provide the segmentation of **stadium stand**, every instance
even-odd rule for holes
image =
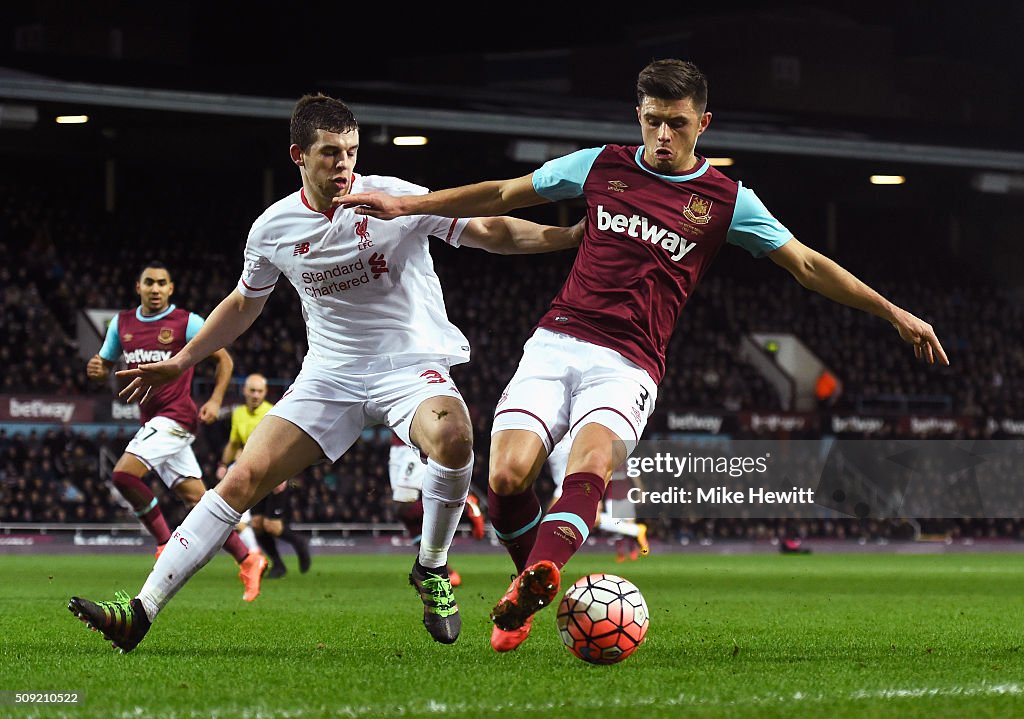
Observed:
[[[917,412],[958,418],[956,427],[941,437],[1002,436],[1000,427],[1024,405],[1024,352],[1014,339],[1024,335],[1024,307],[999,288],[942,271],[929,280],[902,281],[889,267],[875,268],[862,274],[895,302],[927,312],[955,364],[922,372],[911,354],[894,344],[890,327],[866,315],[835,305],[744,259],[724,255],[689,303],[669,348],[670,364],[651,426],[654,436],[669,436],[669,414],[693,411],[733,417],[750,412],[781,412],[779,394],[755,369],[738,358],[739,338],[752,331],[794,331],[841,379],[842,392],[828,411],[887,416]],[[201,203],[188,213],[153,213],[130,208],[107,214],[85,199],[50,207],[38,186],[0,179],[0,250],[9,261],[0,268],[0,298],[5,320],[0,326],[0,358],[5,368],[0,395],[110,397],[112,387],[88,383],[76,334],[76,314],[84,308],[117,308],[134,304],[130,279],[144,261],[158,256],[172,269],[179,304],[206,315],[235,282],[251,206],[230,209]],[[494,402],[515,368],[522,344],[571,266],[572,252],[546,257],[496,257],[469,250],[454,250],[436,242],[433,252],[452,320],[469,336],[475,360],[453,370],[476,425],[476,485],[485,486],[490,418]],[[0,432],[0,522],[105,522],[130,518],[108,487],[97,460],[103,448],[118,455],[135,428],[84,432],[72,426],[14,434],[10,427]],[[386,480],[386,441],[370,437],[332,467],[316,466],[296,477],[290,516],[296,522],[393,522]],[[262,318],[231,349],[238,376],[261,370],[281,389],[298,372],[305,349],[304,330],[292,291],[276,291]],[[687,541],[791,535],[806,537],[898,537],[908,528],[898,523],[838,521],[802,522],[672,521],[652,528],[652,536]],[[951,536],[1021,536],[1019,521],[953,521],[940,528]],[[212,477],[224,427],[203,428],[195,447],[207,477]],[[893,266],[913,261],[912,249],[893,257]],[[181,510],[168,501],[165,511],[175,523]],[[207,380],[212,367],[199,366],[198,385]],[[537,486],[543,495],[553,488],[546,479]],[[890,437],[907,430],[895,426],[887,428]],[[109,247],[126,248],[110,259]]]

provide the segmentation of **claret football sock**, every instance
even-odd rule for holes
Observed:
[[[511,495],[498,495],[492,488],[488,487],[488,516],[498,538],[507,550],[515,565],[517,574],[526,568],[527,560],[534,545],[543,512],[536,494],[532,486],[523,493]]]
[[[585,542],[596,521],[598,507],[605,489],[605,483],[599,475],[590,473],[575,473],[564,478],[562,496],[551,508],[541,523],[536,542],[526,564],[530,566],[541,560],[551,560],[560,570]]]
[[[120,494],[132,505],[133,513],[143,524],[154,538],[158,546],[166,543],[170,536],[170,532],[157,500],[147,484],[140,478],[126,472],[115,471],[112,475],[112,482]]]
[[[414,538],[421,535],[421,530],[424,514],[423,502],[420,500],[413,502],[404,502],[396,503],[397,509],[397,516],[404,526],[410,538]]]
[[[228,536],[223,546],[225,551],[232,555],[236,562],[240,564],[244,561],[250,552],[250,550],[242,540],[237,531],[233,531]]]

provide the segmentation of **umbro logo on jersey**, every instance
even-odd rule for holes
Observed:
[[[618,180],[609,180],[607,189],[610,191],[622,193],[629,187],[626,183]]]
[[[374,279],[378,279],[383,273],[389,273],[386,260],[384,256],[378,253],[373,253],[369,260],[370,268]]]
[[[598,230],[604,231],[608,230],[660,246],[671,254],[671,260],[677,262],[696,247],[696,242],[689,241],[675,233],[651,223],[648,218],[637,215],[628,216],[621,214],[614,215],[605,210],[600,204],[597,208]],[[710,208],[709,202],[706,209]],[[710,214],[706,217],[710,220]]]
[[[296,243],[294,246],[293,256],[298,256],[307,254],[310,250],[310,242],[303,242],[301,243]]]

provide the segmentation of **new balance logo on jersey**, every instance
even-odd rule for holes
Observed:
[[[597,209],[599,230],[608,230],[654,244],[660,244],[662,248],[671,253],[671,260],[677,262],[696,247],[696,242],[689,242],[684,238],[673,232],[649,222],[648,218],[637,215],[628,216],[620,214],[613,215],[600,205]]]
[[[157,362],[169,359],[173,353],[166,350],[152,350],[138,349],[123,354],[124,361],[129,364],[139,364]]]
[[[383,255],[374,252],[369,259],[370,268],[374,279],[378,279],[383,273],[389,273],[386,260]]]
[[[310,250],[310,243],[306,242],[301,243],[296,243],[294,247],[293,256],[298,256],[307,254]]]

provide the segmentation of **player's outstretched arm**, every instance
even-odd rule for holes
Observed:
[[[526,220],[505,216],[498,217],[476,218],[470,220],[459,241],[462,246],[481,249],[494,253],[507,255],[545,253],[577,247],[582,240],[586,223],[585,218],[572,227],[563,227],[540,225]]]
[[[800,284],[842,304],[871,313],[891,323],[904,341],[914,346],[915,356],[934,364],[936,360],[948,366],[949,361],[931,325],[892,303],[832,260],[792,238],[785,244],[768,255],[775,263],[789,271]]]
[[[391,196],[380,192],[358,193],[337,197],[332,201],[335,206],[354,207],[356,213],[386,220],[409,215],[433,215],[445,217],[477,217],[503,215],[515,209],[550,202],[534,191],[531,174],[522,177],[506,180],[485,182],[432,192],[424,195]]]
[[[144,401],[152,388],[172,382],[184,372],[205,358],[231,343],[247,329],[260,314],[269,296],[246,298],[236,289],[215,308],[194,338],[179,352],[170,359],[155,363],[140,365],[136,368],[117,372],[115,376],[129,378],[130,382],[119,394],[129,402]]]
[[[233,360],[227,350],[222,348],[211,354],[218,362],[215,378],[215,383],[209,399],[199,410],[199,420],[206,424],[211,424],[217,419],[225,394],[230,382],[234,365]]]

